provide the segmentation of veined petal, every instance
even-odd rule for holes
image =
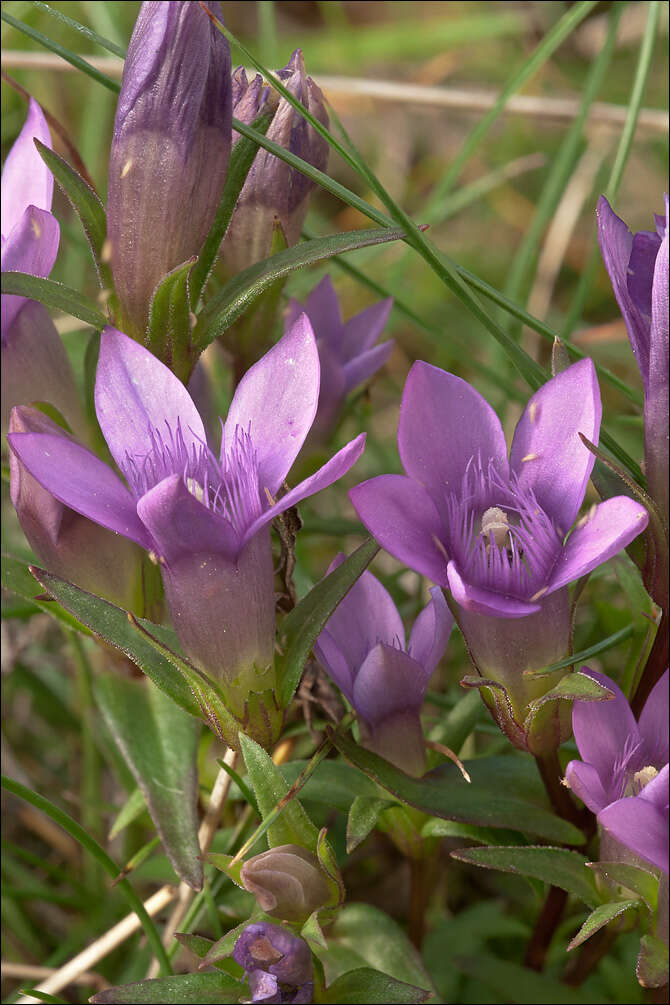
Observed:
[[[352,360],[358,355],[372,347],[380,336],[387,322],[393,306],[393,298],[389,297],[370,306],[351,318],[345,323],[340,343],[340,349],[343,360]]]
[[[597,813],[611,802],[611,796],[604,786],[600,775],[597,770],[592,764],[577,760],[571,760],[566,767],[566,780],[570,788],[574,793],[593,813]]]
[[[152,451],[151,433],[155,429],[163,436],[174,434],[179,425],[187,450],[200,450],[206,442],[206,433],[201,419],[185,387],[173,373],[144,347],[116,329],[108,325],[102,333],[95,389],[96,410],[101,429],[117,465],[124,471],[127,467],[127,455],[142,459]]]
[[[441,499],[446,491],[458,490],[470,459],[480,457],[485,467],[490,458],[494,459],[502,475],[507,475],[507,448],[500,420],[485,399],[467,382],[434,366],[418,360],[411,368],[403,391],[398,430],[398,448],[406,473],[424,486],[435,500]]]
[[[181,557],[188,554],[211,553],[221,554],[232,562],[242,546],[231,524],[223,517],[213,512],[200,502],[187,488],[181,475],[173,475],[163,480],[143,496],[137,503],[137,513],[156,545],[156,549],[168,565],[172,565]]]
[[[614,693],[614,698],[603,702],[577,701],[573,702],[572,722],[574,736],[582,759],[592,765],[597,772],[610,802],[620,794],[612,786],[615,764],[620,758],[627,740],[631,747],[638,743],[640,736],[637,724],[627,699],[616,683],[606,676],[584,667],[581,672]]]
[[[644,410],[645,426],[645,459],[649,492],[663,514],[668,519],[669,497],[668,477],[669,415],[669,378],[668,374],[669,360],[669,281],[668,232],[666,231],[659,249],[655,264],[651,302],[651,318],[649,371]]]
[[[598,820],[603,829],[607,831],[618,841],[636,854],[668,874],[668,831],[667,808],[661,808],[645,798],[643,794],[637,797],[622,798],[606,807],[598,814]],[[667,787],[667,777],[665,783]]]
[[[278,515],[304,499],[329,486],[340,478],[356,463],[364,449],[366,434],[362,433],[338,452],[313,475],[303,481],[283,496],[277,502],[258,517],[247,530],[244,535],[244,543],[248,542],[258,531],[262,527],[270,522]]]
[[[2,270],[23,272],[40,277],[45,278],[50,274],[58,251],[60,231],[56,218],[48,211],[29,206],[2,245]],[[8,294],[2,294],[2,324],[3,342],[7,330],[14,320],[22,306],[27,302],[26,298]]]
[[[407,653],[422,666],[429,677],[433,673],[444,653],[454,620],[440,586],[430,589],[431,600],[417,617],[412,628]]]
[[[522,618],[541,610],[541,604],[522,600],[507,595],[476,587],[463,580],[454,562],[450,561],[448,565],[448,585],[454,598],[459,605],[469,611],[480,614],[504,618]]]
[[[410,710],[420,711],[430,675],[425,673],[424,668],[404,652],[392,646],[380,643],[370,652],[355,677],[353,691],[353,705],[361,717],[373,727],[395,713]]]
[[[645,763],[657,766],[667,763],[669,759],[668,722],[668,707],[669,673],[667,669],[654,687],[648,697],[639,719],[639,732],[642,739]]]
[[[511,449],[510,468],[518,476],[520,488],[531,488],[540,506],[554,521],[564,535],[573,524],[584,496],[595,458],[578,437],[580,432],[594,443],[598,442],[602,408],[595,369],[591,359],[583,359],[558,374],[532,396],[516,428]]]
[[[291,467],[314,420],[319,396],[319,358],[312,328],[306,315],[302,314],[281,340],[247,371],[236,389],[225,424],[222,457],[227,443],[233,443],[237,426],[249,433],[256,452],[261,490],[267,488],[273,495],[278,490]]]
[[[579,523],[569,537],[556,562],[548,587],[551,592],[576,580],[592,570],[623,549],[646,527],[648,520],[647,509],[628,497],[622,496],[609,499],[597,505],[587,517],[585,523]]]
[[[31,97],[26,122],[7,156],[2,171],[2,188],[1,233],[6,239],[30,205],[41,210],[50,210],[54,183],[52,175],[36,149],[33,139],[37,139],[51,149],[51,138],[45,117],[38,103]]]
[[[152,542],[136,513],[134,500],[119,478],[96,455],[65,436],[45,434],[17,433],[7,437],[11,447],[32,476],[60,502],[103,526],[128,538],[148,549],[152,548]]]
[[[344,376],[345,393],[347,393],[370,378],[382,367],[389,357],[395,345],[394,341],[386,341],[363,352],[346,363],[343,368]]]
[[[399,475],[383,475],[368,480],[350,490],[349,495],[359,517],[370,533],[386,551],[416,571],[428,577],[440,585],[447,585],[446,567],[447,558],[442,541],[444,532],[440,518],[432,500],[424,487],[410,478]]]

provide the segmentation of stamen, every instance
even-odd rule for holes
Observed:
[[[121,173],[121,177],[122,179],[126,177],[132,168],[134,163],[132,157],[126,161],[123,167]]]
[[[530,402],[528,409],[528,413],[531,424],[535,424],[539,408],[537,402]]]
[[[535,602],[538,600],[548,592],[548,587],[546,586],[539,590],[530,598],[531,602]]]
[[[521,459],[524,463],[538,459],[539,455],[536,453],[530,453],[526,455]]]

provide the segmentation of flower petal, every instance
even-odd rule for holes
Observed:
[[[304,480],[283,496],[272,506],[257,517],[244,534],[244,542],[249,541],[261,527],[269,523],[278,515],[308,497],[329,486],[340,478],[356,463],[364,449],[366,434],[362,433],[339,451],[313,475]]]
[[[428,675],[432,674],[443,656],[454,621],[441,588],[435,587],[430,589],[431,600],[418,616],[413,625],[407,650],[409,655],[421,665]]]
[[[57,255],[60,233],[58,222],[50,212],[30,205],[3,244],[1,257],[2,271],[15,271],[28,273],[45,279],[50,273]],[[2,338],[5,342],[5,334],[23,305],[27,302],[26,298],[8,294],[2,294]]]
[[[105,527],[127,537],[149,550],[152,546],[151,539],[137,516],[134,500],[119,478],[94,454],[65,436],[45,434],[17,433],[7,436],[11,447],[32,476],[60,502]]]
[[[369,349],[375,344],[387,323],[393,304],[393,298],[390,297],[372,305],[351,318],[344,325],[339,347],[343,360],[353,360],[356,356]]]
[[[352,703],[353,697],[353,671],[338,641],[334,639],[330,632],[325,627],[314,644],[314,652],[319,662],[348,700]]]
[[[573,524],[584,496],[595,458],[579,439],[579,431],[594,443],[598,442],[602,408],[595,369],[591,359],[582,359],[550,380],[532,396],[516,428],[511,449],[510,467],[518,477],[521,489],[532,489],[542,509],[552,517],[564,536]]]
[[[257,454],[261,490],[266,488],[275,495],[291,467],[313,422],[318,402],[320,370],[318,353],[312,328],[306,315],[302,314],[279,342],[248,370],[236,389],[224,428],[223,451],[227,442],[233,443],[237,426],[249,432]]]
[[[631,254],[627,271],[627,284],[629,296],[640,312],[649,317],[651,317],[652,289],[655,263],[662,238],[656,233],[642,231],[635,234],[633,238]]]
[[[343,368],[344,376],[345,393],[349,392],[370,378],[382,367],[389,357],[395,345],[394,341],[386,341],[363,352],[346,363]]]
[[[458,490],[470,459],[480,457],[485,468],[490,457],[495,460],[504,475],[507,471],[507,448],[500,420],[485,399],[467,382],[434,366],[418,360],[411,368],[403,392],[398,431],[398,448],[405,471],[412,478],[424,485],[438,506],[445,492]]]
[[[632,300],[628,290],[628,270],[633,244],[633,238],[626,224],[614,213],[606,198],[602,195],[597,206],[598,237],[603,258],[612,286],[613,290],[626,324],[632,349],[646,390],[649,367],[649,319],[645,317]]]
[[[155,428],[163,436],[173,433],[180,427],[187,449],[200,449],[206,441],[206,433],[201,419],[185,387],[173,373],[144,347],[109,325],[102,332],[95,388],[95,406],[101,429],[117,465],[124,471],[127,466],[127,456],[141,459],[152,451],[151,433]]]
[[[548,587],[551,592],[576,580],[592,570],[623,549],[646,527],[648,520],[647,509],[628,497],[618,496],[607,500],[594,507],[583,524],[578,523],[575,529],[570,535],[556,562]]]
[[[668,234],[666,229],[655,263],[651,304],[652,313],[650,335],[649,373],[644,406],[645,436],[645,458],[648,487],[651,496],[667,518],[669,502],[668,467],[669,410],[669,382],[668,377],[669,355],[669,269]]]
[[[657,767],[668,762],[669,755],[668,725],[669,721],[668,710],[669,672],[667,669],[654,687],[648,697],[639,719],[639,730],[643,745],[645,764],[649,764]]]
[[[609,805],[598,814],[598,820],[603,829],[607,831],[618,841],[636,854],[668,874],[668,828],[667,809],[662,809],[642,796],[623,798]]]
[[[6,239],[30,205],[42,210],[51,210],[54,178],[33,143],[35,138],[51,149],[52,143],[47,123],[39,104],[31,97],[26,122],[7,156],[2,171],[2,188],[1,233]]]
[[[522,618],[541,610],[541,604],[521,600],[510,596],[474,586],[463,580],[454,562],[450,561],[448,565],[448,585],[455,600],[459,605],[469,611],[480,614],[504,618]]]
[[[604,787],[600,776],[594,765],[578,760],[573,760],[568,763],[565,776],[569,787],[574,793],[593,813],[597,813],[611,802],[611,797]]]
[[[298,314],[303,311],[307,314],[317,339],[324,339],[330,346],[333,351],[338,351],[343,328],[340,308],[338,298],[330,276],[326,275],[310,293],[303,308],[299,309]]]
[[[362,483],[350,490],[349,496],[359,517],[370,533],[384,549],[412,569],[428,577],[440,585],[447,585],[446,571],[447,559],[442,541],[444,532],[440,518],[434,504],[425,489],[412,479],[399,475],[382,475]]]
[[[241,548],[241,544],[232,526],[221,516],[213,512],[200,502],[187,488],[181,475],[173,475],[163,480],[137,501],[137,513],[155,543],[158,554],[163,557],[168,565],[172,565],[181,557],[188,554],[221,554],[232,562]]]
[[[361,717],[373,727],[394,713],[410,710],[420,711],[430,676],[423,667],[404,652],[392,646],[380,643],[371,650],[355,677],[353,691],[353,705]]]
[[[614,693],[614,698],[604,701],[575,701],[573,705],[572,718],[573,732],[582,760],[591,764],[599,776],[609,803],[620,795],[619,782],[614,776],[614,764],[620,760],[625,744],[635,745],[639,740],[638,727],[627,699],[616,683],[606,676],[584,667],[581,671]]]

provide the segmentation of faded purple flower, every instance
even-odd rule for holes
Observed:
[[[111,327],[102,333],[95,392],[97,416],[112,456],[125,477],[129,488],[94,454],[62,436],[33,433],[13,433],[9,444],[31,474],[62,503],[146,548],[159,562],[170,612],[183,649],[196,665],[223,683],[231,712],[244,723],[251,693],[265,692],[267,700],[274,703],[275,596],[269,525],[275,516],[341,477],[361,455],[365,436],[357,437],[314,474],[279,499],[275,499],[313,421],[318,397],[319,375],[318,354],[310,324],[303,315],[277,345],[247,372],[236,391],[225,422],[219,459],[208,448],[203,423],[185,387],[172,372],[143,347]]]
[[[583,667],[584,672],[614,693],[614,700],[598,703],[575,701],[573,708],[573,731],[582,761],[574,760],[567,765],[566,780],[572,790],[598,817],[600,825],[619,842],[637,855],[668,873],[668,670],[654,686],[637,724],[626,698],[617,685],[606,676]]]
[[[420,713],[428,683],[444,652],[454,622],[441,590],[435,587],[431,591],[431,600],[415,621],[407,645],[402,620],[389,593],[367,569],[339,604],[314,646],[315,655],[358,713],[362,743],[410,774],[420,776],[425,770],[425,750]],[[328,573],[341,564],[346,556],[339,554],[329,568]]]
[[[307,177],[261,148],[257,153],[243,187],[221,249],[224,270],[231,276],[270,255],[275,220],[279,221],[288,246],[297,244],[308,206],[308,199],[315,185]],[[328,144],[313,128],[285,99],[281,98],[266,134],[267,138],[321,170],[325,170],[328,158]],[[323,126],[329,125],[322,92],[306,72],[302,50],[296,49],[286,67],[275,74]],[[248,126],[262,113],[272,107],[273,93],[258,75],[249,83],[244,69],[238,67],[233,76],[233,115]]]
[[[198,3],[190,2],[143,2],[129,45],[116,114],[110,159],[107,220],[113,278],[120,302],[123,324],[136,337],[141,338],[146,328],[152,296],[159,282],[172,269],[198,254],[215,217],[225,181],[232,139],[232,99],[229,44]],[[214,1],[206,6],[221,20],[221,5]]]
[[[313,965],[310,951],[306,942],[286,930],[265,922],[248,925],[237,940],[233,953],[234,960],[246,971],[252,995],[252,1001],[266,1003],[270,1005],[309,1005],[313,999]]]
[[[27,119],[5,162],[2,173],[2,270],[23,272],[47,278],[55,262],[59,243],[59,224],[50,211],[53,191],[53,177],[35,147],[35,138],[51,149],[51,138],[44,114],[34,99],[30,99]],[[18,296],[2,294],[2,429],[6,431],[11,409],[14,405],[38,401],[49,401],[74,425],[82,429],[83,421],[75,383],[65,349],[48,313],[40,303]]]
[[[393,340],[375,345],[388,319],[393,303],[392,298],[385,299],[360,312],[345,323],[342,319],[338,299],[330,277],[326,276],[311,292],[304,306],[294,299],[289,302],[285,324],[288,328],[304,310],[309,318],[316,336],[321,368],[321,383],[317,416],[311,433],[312,437],[327,440],[339,417],[345,397],[355,388],[373,376],[387,360],[394,346]]]
[[[315,854],[297,845],[287,844],[274,847],[247,860],[241,868],[241,879],[243,887],[254,895],[259,905],[266,914],[291,922],[305,922],[313,912],[326,905],[332,899],[326,876]]]
[[[614,498],[593,507],[574,526],[595,459],[579,439],[579,431],[594,443],[598,440],[601,412],[600,395],[592,362],[583,359],[549,381],[532,396],[517,426],[509,458],[500,420],[482,396],[464,380],[420,361],[414,364],[406,381],[400,412],[398,446],[406,475],[381,475],[356,487],[349,493],[361,520],[383,547],[410,567],[450,590],[459,608],[458,620],[480,675],[495,682],[501,695],[496,716],[502,725],[509,700],[516,717],[508,733],[513,742],[525,747],[527,703],[549,690],[555,679],[531,680],[522,671],[536,670],[563,658],[569,640],[569,602],[567,586],[624,548],[647,524],[646,509],[627,497]]]
[[[669,447],[669,336],[668,303],[669,267],[668,248],[668,199],[666,195],[666,215],[655,217],[656,231],[631,234],[626,225],[613,211],[604,196],[598,202],[598,232],[601,250],[616,298],[627,326],[631,346],[641,374],[644,390],[645,467],[649,494],[656,504],[667,525],[669,509],[668,455]],[[653,551],[645,574],[645,584],[660,605],[667,608],[667,538],[662,536],[650,544]],[[649,567],[652,556],[655,567]]]

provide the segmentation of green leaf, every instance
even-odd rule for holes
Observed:
[[[369,968],[361,968],[345,974],[332,983],[316,1000],[325,1003],[336,1003],[336,1005],[368,1005],[368,1003],[423,1003],[430,997],[430,992],[396,980],[388,975]]]
[[[151,816],[166,852],[178,876],[196,891],[202,888],[203,872],[198,839],[197,797],[198,791],[197,759],[199,727],[195,719],[183,711],[170,699],[146,680],[135,680],[106,672],[95,679],[94,694],[108,726],[126,762],[143,793]]]
[[[375,541],[368,539],[337,568],[316,585],[283,621],[280,627],[280,643],[284,653],[278,662],[279,700],[282,706],[288,705],[298,685],[303,668],[313,645],[332,613],[354,583],[363,573],[379,549]]]
[[[567,947],[568,952],[573,950],[586,941],[594,934],[616,918],[632,909],[637,909],[640,905],[639,900],[628,900],[626,901],[617,901],[601,904],[592,912],[582,926],[577,934],[570,942]]]
[[[537,773],[531,760],[526,761],[523,770],[532,772],[530,793],[528,789],[528,775],[517,784],[515,773],[521,766],[521,757],[481,758],[466,762],[472,784],[467,784],[454,764],[443,764],[420,779],[410,777],[377,755],[355,744],[349,737],[334,733],[332,744],[355,766],[396,797],[430,815],[483,826],[517,829],[521,821],[525,832],[559,843],[582,844],[585,836],[575,827],[544,808],[542,796],[537,795]],[[511,766],[503,765],[505,761],[514,762]]]
[[[301,799],[325,805],[347,813],[353,800],[358,796],[371,797],[379,796],[379,791],[374,783],[364,774],[345,762],[331,759],[321,761],[314,773],[301,789]],[[295,760],[282,765],[280,771],[289,784],[293,784],[310,762],[302,760]]]
[[[191,362],[189,356],[191,329],[191,321],[189,299],[189,276],[197,260],[194,256],[165,275],[158,285],[153,295],[150,308],[148,327],[148,347],[152,353],[162,360],[169,360],[171,367],[177,375],[184,379],[188,378]]]
[[[301,268],[308,266],[345,252],[402,239],[405,235],[402,229],[385,227],[341,233],[307,241],[285,250],[251,266],[239,273],[209,300],[200,314],[193,335],[194,344],[203,349],[228,329],[250,306],[261,294],[278,280]]]
[[[146,980],[110,988],[93,996],[89,1001],[98,1005],[140,1005],[147,1003],[162,1005],[218,1005],[239,1004],[248,988],[227,974],[218,973],[207,973],[186,974],[173,977]]]
[[[643,900],[649,910],[655,914],[658,902],[659,882],[658,876],[643,868],[622,862],[614,862],[601,861],[597,862],[590,862],[588,867],[608,884],[623,888],[621,895],[632,893]]]
[[[538,974],[518,964],[505,961],[479,952],[476,956],[456,956],[453,961],[455,966],[463,973],[486,985],[504,1002],[512,1001],[519,1005],[603,1005],[612,1000],[585,991],[581,988],[571,989],[556,979],[544,974]]]
[[[576,852],[565,849],[534,846],[520,847],[488,847],[472,849],[460,849],[451,853],[454,858],[464,862],[482,867],[525,876],[541,880],[547,884],[557,886],[580,899],[590,907],[594,908],[601,902],[592,873],[587,870],[587,860]]]
[[[523,675],[533,678],[545,676],[549,676],[558,670],[583,663],[591,657],[614,647],[631,636],[633,632],[633,625],[629,625],[605,639],[591,646],[538,671],[525,671]],[[594,689],[592,693],[592,700],[610,700],[605,694]],[[588,688],[583,681],[572,681],[578,689],[583,689],[588,701]],[[570,674],[561,680],[561,684],[565,681],[570,682]],[[555,697],[566,697],[564,692]],[[565,683],[564,687],[569,687],[569,683]],[[579,674],[583,678],[587,675]],[[593,678],[587,679],[593,682]]]
[[[201,708],[179,671],[149,643],[147,639],[135,629],[128,619],[127,612],[99,598],[92,595],[41,569],[35,569],[35,577],[45,590],[103,640],[116,647],[137,664],[153,683],[190,714],[200,718],[202,714]],[[157,635],[162,629],[149,622],[140,622]]]
[[[364,841],[376,825],[379,815],[386,809],[396,804],[394,801],[374,796],[357,796],[352,803],[348,814],[346,834],[346,847],[347,853],[351,853],[356,847]]]
[[[529,715],[529,720],[538,709],[549,702],[557,700],[573,700],[605,702],[613,699],[613,692],[608,689],[586,674],[579,672],[566,674],[557,685],[540,697],[530,702],[528,706],[531,711]]]
[[[128,826],[138,818],[146,810],[146,804],[144,796],[141,789],[137,787],[131,793],[113,822],[107,838],[111,841]]]
[[[112,41],[103,37],[96,32],[46,3],[36,0],[32,0],[33,6],[44,12],[63,24],[74,30],[92,42],[101,46],[113,54],[124,60],[126,56],[126,50]]]
[[[421,831],[422,837],[434,837],[465,838],[483,845],[508,845],[518,841],[518,831],[506,830],[480,827],[455,821],[438,818],[431,818],[423,826]]]
[[[95,303],[79,292],[54,280],[37,277],[29,274],[11,271],[2,273],[2,293],[23,296],[40,302],[51,309],[58,310],[75,317],[96,328],[103,328],[109,321],[98,309]]]
[[[668,946],[655,936],[645,935],[641,940],[640,948],[636,968],[636,973],[639,983],[646,988],[656,988],[663,987],[668,981],[669,966],[668,953]]]
[[[28,562],[8,555],[2,555],[2,587],[17,594],[28,601],[36,607],[67,626],[88,635],[93,634],[59,603],[53,601],[36,599],[40,593],[39,584],[31,573]]]

